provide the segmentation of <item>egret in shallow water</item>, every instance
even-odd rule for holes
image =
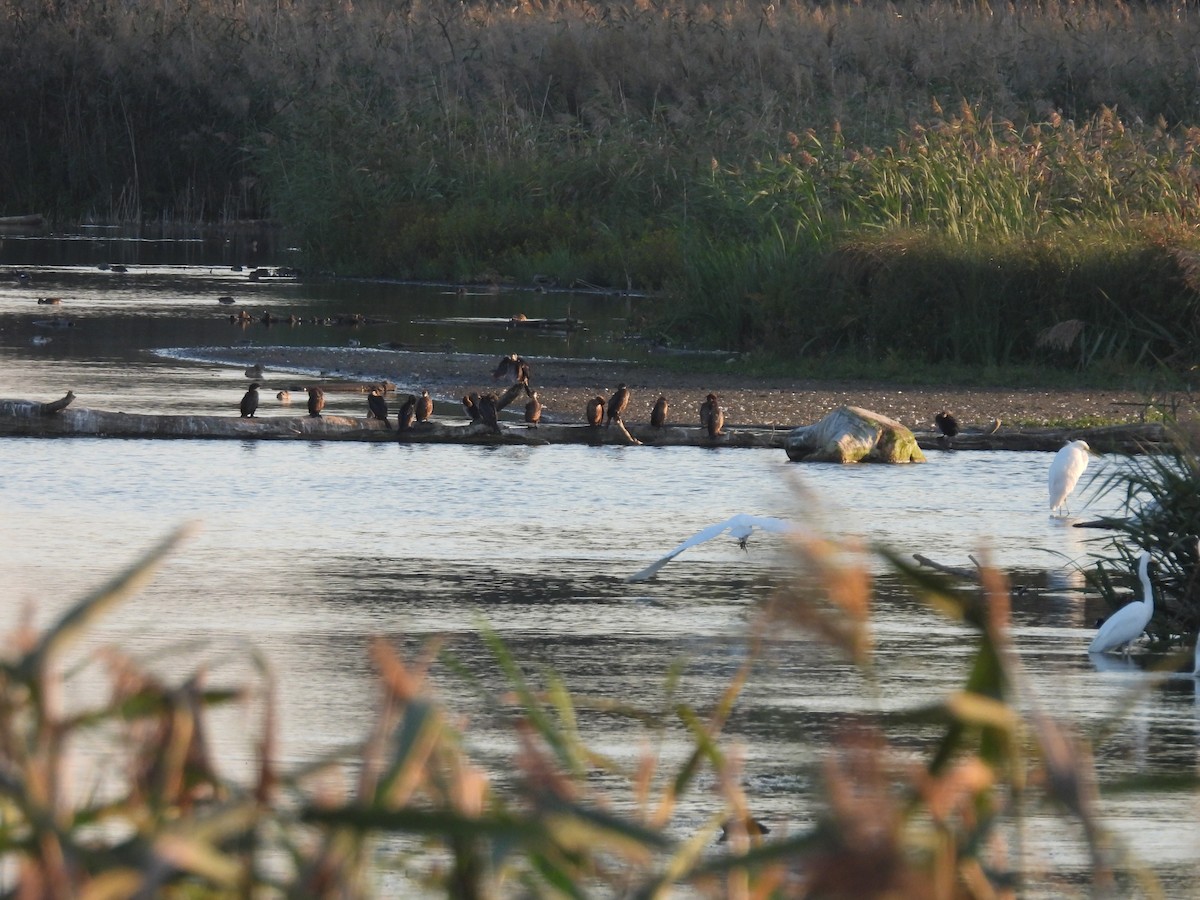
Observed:
[[[1153,589],[1148,572],[1150,553],[1144,550],[1139,559],[1138,571],[1143,593],[1142,599],[1130,602],[1115,612],[1106,619],[1089,646],[1088,653],[1101,653],[1122,648],[1128,653],[1128,645],[1142,634],[1152,617],[1154,609],[1153,602]]]
[[[655,576],[660,569],[685,550],[727,533],[738,542],[740,548],[746,551],[748,540],[755,530],[781,533],[793,531],[794,526],[786,520],[778,518],[757,516],[746,514],[737,514],[728,519],[709,526],[688,538],[655,562],[625,580],[632,582],[646,581]]]
[[[1048,492],[1051,515],[1059,514],[1061,509],[1063,516],[1069,512],[1066,508],[1066,501],[1088,464],[1090,453],[1089,445],[1084,440],[1075,440],[1067,444],[1057,452],[1050,466],[1048,477]]]

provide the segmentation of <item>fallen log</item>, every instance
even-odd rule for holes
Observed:
[[[1071,440],[1084,439],[1095,453],[1135,454],[1159,452],[1170,446],[1170,437],[1164,427],[1157,423],[1142,424],[1138,423],[1081,429],[1057,428],[1001,429],[990,434],[962,432],[952,438],[933,433],[921,433],[914,435],[921,450],[987,450],[1055,452]]]
[[[48,415],[52,415],[64,409],[74,401],[75,397],[74,392],[69,390],[64,397],[59,400],[40,405],[39,414],[44,416]]]
[[[958,579],[970,582],[979,583],[981,579],[980,577],[978,563],[976,563],[976,568],[972,569],[939,563],[919,553],[914,553],[913,557],[919,566],[930,568],[937,572],[951,576]],[[974,558],[970,557],[974,563]]]
[[[781,447],[784,432],[731,430],[714,441],[700,427],[654,429],[650,426],[633,426],[634,434],[623,425],[616,427],[542,423],[536,426],[502,420],[499,434],[479,423],[434,419],[401,431],[391,430],[381,420],[346,416],[269,416],[246,418],[233,416],[132,414],[99,410],[65,408],[74,394],[49,404],[20,400],[0,400],[0,436],[158,438],[265,440],[336,440],[413,443],[545,445],[549,444],[632,445],[641,443],[668,446]]]

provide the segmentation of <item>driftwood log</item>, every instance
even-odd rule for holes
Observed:
[[[732,430],[714,439],[698,426],[656,428],[618,423],[597,426],[543,423],[537,426],[502,419],[499,434],[476,422],[432,420],[401,431],[388,428],[381,420],[336,415],[252,417],[197,415],[146,415],[86,409],[65,409],[73,394],[53,404],[19,400],[0,400],[0,436],[102,436],[107,437],[290,440],[337,440],[423,443],[543,445],[547,444],[636,445],[781,448],[786,432],[763,429]],[[58,407],[54,416],[44,412],[51,407]]]
[[[923,462],[925,458],[912,432],[902,424],[890,418],[858,407],[844,406],[834,410],[814,424],[795,428],[787,436],[785,447],[788,457],[793,461],[850,463],[863,462],[903,463]]]
[[[1065,443],[1075,439],[1085,439],[1093,452],[1133,454],[1160,452],[1170,445],[1170,436],[1160,423],[1143,423],[1079,429],[1049,428],[1001,429],[992,433],[960,433],[951,439],[934,433],[917,434],[917,442],[922,449],[960,450],[1058,451]]]
[[[222,438],[239,439],[392,441],[477,444],[496,443],[678,446],[783,449],[792,430],[767,426],[727,426],[725,432],[713,439],[701,427],[616,423],[611,427],[541,422],[536,428],[512,419],[501,419],[501,435],[464,421],[437,419],[401,433],[387,429],[377,420],[347,416],[270,416],[242,419],[235,416],[146,415],[68,408],[76,397],[70,392],[60,399],[49,403],[20,400],[0,400],[0,436],[101,436],[155,438]],[[1057,451],[1068,440],[1083,438],[1097,452],[1130,453],[1158,452],[1169,445],[1169,436],[1160,424],[1146,424],[1085,429],[1006,429],[990,434],[959,434],[948,447],[957,450]],[[922,449],[948,449],[947,442],[938,435],[922,433],[914,438]]]

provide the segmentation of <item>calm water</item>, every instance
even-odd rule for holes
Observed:
[[[289,765],[309,761],[366,733],[375,691],[366,643],[380,633],[411,650],[433,635],[497,691],[501,686],[477,632],[482,621],[496,628],[528,670],[553,666],[576,693],[655,707],[669,667],[685,660],[682,694],[701,708],[716,698],[745,656],[748,630],[765,600],[793,574],[780,538],[760,534],[745,554],[727,540],[688,550],[645,585],[623,579],[698,529],[740,511],[779,516],[960,565],[984,548],[1028,586],[1015,600],[1015,639],[1037,697],[1057,714],[1093,729],[1146,678],[1135,669],[1096,670],[1084,652],[1099,603],[1079,593],[1070,561],[1086,559],[1088,533],[1045,515],[1046,454],[932,453],[928,465],[899,468],[796,466],[774,451],[585,447],[495,448],[362,444],[0,439],[0,552],[7,583],[0,625],[9,629],[25,610],[41,624],[183,521],[200,520],[203,530],[174,555],[152,586],[104,621],[88,639],[91,648],[114,643],[166,675],[180,676],[206,660],[217,684],[253,679],[244,650],[253,645],[268,658],[280,692],[282,756]],[[118,276],[56,256],[51,266],[13,257],[5,240],[0,267],[26,266],[32,282],[0,281],[0,396],[51,399],[71,385],[87,404],[136,412],[228,407],[229,388],[246,382],[238,369],[156,355],[154,349],[230,345],[247,337],[223,319],[214,297],[238,289],[257,291],[255,304],[304,311],[368,311],[395,323],[378,340],[403,340],[397,333],[482,353],[509,337],[449,324],[431,336],[409,322],[435,308],[488,316],[501,301],[391,285],[249,283],[206,259]],[[754,812],[780,831],[805,828],[817,813],[816,765],[848,715],[929,703],[962,684],[972,648],[967,632],[926,611],[884,579],[874,617],[880,672],[878,689],[801,633],[774,635],[727,731],[745,759],[745,785]],[[1101,776],[1196,773],[1200,726],[1192,682],[1176,681],[1138,695],[1133,712],[1095,748]],[[1105,802],[1108,824],[1177,893],[1200,874],[1193,794],[1133,795]],[[623,343],[625,299],[527,294],[504,298],[505,308],[558,304],[597,323],[586,334],[521,349],[527,356],[581,353],[626,359],[638,349]],[[1064,820],[1035,810],[1025,837],[1025,864],[1048,895],[1087,866],[1081,835]],[[503,780],[511,741],[485,702],[441,669],[439,695],[469,719],[472,750]],[[249,709],[224,713],[215,734],[219,759],[249,767],[257,720]],[[591,746],[629,763],[643,745],[639,731],[612,718],[583,715]],[[675,825],[681,838],[712,814],[717,801],[701,789],[683,805]],[[270,330],[271,342],[345,341],[346,334],[331,329]],[[77,327],[58,334],[35,324],[50,311],[78,318]],[[685,737],[670,727],[660,745],[668,762],[685,752]],[[900,728],[896,743],[920,755],[928,734]],[[62,294],[62,308],[37,306],[33,297]],[[103,680],[84,681],[97,697]]]

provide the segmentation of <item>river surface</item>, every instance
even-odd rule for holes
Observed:
[[[0,439],[0,554],[6,578],[0,625],[7,632],[25,615],[41,626],[185,520],[202,524],[147,588],[97,625],[86,647],[114,645],[174,680],[205,662],[211,683],[259,682],[246,648],[262,651],[278,688],[281,762],[298,767],[366,735],[376,694],[367,644],[381,634],[412,653],[434,636],[493,692],[504,687],[478,633],[482,622],[494,629],[531,674],[551,667],[578,695],[658,708],[671,667],[684,666],[679,694],[703,710],[717,698],[745,657],[752,628],[769,597],[797,579],[795,563],[779,535],[756,534],[745,552],[724,538],[685,551],[649,583],[629,584],[624,579],[699,529],[740,512],[783,517],[830,534],[964,566],[982,552],[1015,575],[1014,640],[1035,701],[1085,734],[1099,731],[1118,708],[1130,708],[1094,746],[1102,782],[1141,775],[1197,775],[1200,723],[1191,679],[1150,686],[1145,672],[1114,657],[1099,668],[1084,651],[1102,604],[1079,589],[1095,533],[1072,524],[1114,506],[1084,480],[1067,521],[1048,518],[1044,493],[1049,453],[930,453],[928,464],[908,467],[796,466],[781,451],[650,447],[473,447],[345,443]],[[99,232],[55,240],[6,237],[0,248],[0,396],[49,401],[73,386],[82,405],[136,412],[227,412],[231,387],[246,384],[240,367],[193,361],[189,350],[236,346],[247,334],[231,326],[217,295],[253,296],[253,307],[310,316],[362,312],[387,322],[352,334],[364,347],[392,339],[442,352],[491,352],[508,346],[503,332],[469,323],[413,324],[420,320],[525,314],[582,318],[586,332],[531,337],[524,354],[637,359],[642,350],[624,339],[635,301],[611,296],[509,291],[462,295],[446,288],[273,278],[252,282],[231,268],[229,244],[198,239],[164,247]],[[867,562],[878,577],[872,620],[878,669],[876,687],[805,633],[774,630],[725,734],[744,760],[744,786],[753,812],[780,834],[811,827],[820,810],[819,765],[849,718],[930,703],[963,685],[973,646],[969,632],[917,604],[873,556]],[[1194,792],[1127,793],[1102,802],[1106,825],[1173,896],[1185,896],[1200,873]],[[1086,894],[1087,852],[1078,825],[1046,808],[1028,812],[1019,852],[1032,895]],[[434,668],[439,697],[466,720],[471,753],[504,784],[514,741],[493,710],[445,666]],[[245,708],[221,713],[213,737],[217,758],[238,774],[249,773],[258,718]],[[637,725],[585,713],[581,726],[591,747],[631,766],[646,743]],[[254,341],[340,347],[352,336],[334,326],[255,331]],[[709,779],[680,806],[672,831],[682,840],[719,808]],[[897,725],[888,734],[915,759],[926,758],[931,732]],[[655,737],[667,766],[688,747],[681,727]],[[102,697],[99,677],[79,686],[84,698]],[[46,326],[54,313],[74,320],[70,329]],[[116,260],[130,265],[126,274],[97,268]],[[1104,457],[1090,471],[1109,471],[1121,461]],[[285,248],[259,264],[287,265]],[[44,296],[62,296],[61,306],[37,305]]]

